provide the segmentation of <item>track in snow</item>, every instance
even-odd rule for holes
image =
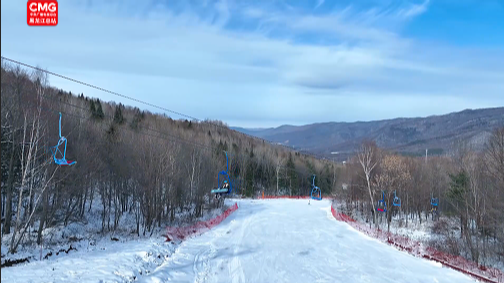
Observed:
[[[346,282],[406,282],[410,283],[475,282],[472,278],[453,270],[441,267],[439,264],[411,256],[364,235],[342,222],[337,222],[331,215],[329,201],[313,202],[309,206],[307,200],[238,200],[239,209],[214,229],[202,235],[183,242],[167,263],[161,266],[147,277],[140,278],[146,282],[228,282],[236,283],[253,282]]]

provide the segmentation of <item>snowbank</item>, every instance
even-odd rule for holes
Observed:
[[[134,240],[123,235],[120,240],[111,241],[108,236],[97,240],[90,240],[86,239],[71,243],[72,252],[68,252],[68,243],[62,243],[58,246],[67,247],[64,252],[57,252],[53,246],[49,253],[45,250],[41,261],[37,250],[30,252],[26,251],[22,254],[28,258],[28,262],[15,265],[11,267],[2,268],[1,280],[7,282],[131,282],[139,280],[149,275],[169,260],[179,245],[155,237],[149,238],[141,238]],[[239,207],[235,204],[220,215],[216,210],[211,215],[215,217],[205,221],[201,221],[191,226],[179,228],[171,228],[180,232],[173,234],[181,239],[186,238],[191,235],[204,232],[220,223]],[[2,251],[8,247],[3,246]],[[46,254],[51,254],[45,258]]]

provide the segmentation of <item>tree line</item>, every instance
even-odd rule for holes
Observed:
[[[347,212],[362,215],[369,224],[378,227],[385,225],[389,232],[391,221],[399,221],[398,225],[403,227],[414,221],[418,223],[432,221],[432,233],[443,236],[438,240],[434,240],[430,243],[437,248],[457,255],[461,255],[479,263],[501,262],[504,257],[504,126],[495,129],[488,140],[484,151],[473,150],[471,144],[461,141],[449,155],[424,158],[402,156],[377,147],[373,141],[364,141],[357,155],[347,163],[342,173],[341,181],[345,184],[337,190],[344,202],[344,208]],[[387,207],[386,213],[377,210],[378,201],[382,199],[382,193]],[[401,206],[393,206],[395,195],[401,199]]]
[[[193,218],[202,217],[207,210],[218,206],[210,194],[210,190],[217,186],[217,173],[226,168],[225,150],[229,156],[229,174],[233,178],[237,195],[251,197],[264,191],[266,195],[288,194],[293,195],[308,195],[311,188],[311,174],[317,174],[317,183],[327,195],[335,186],[335,165],[329,162],[321,160],[232,131],[222,122],[209,120],[201,121],[175,120],[167,116],[119,104],[105,102],[51,87],[46,74],[41,71],[30,72],[18,66],[2,62],[1,77],[1,100],[2,236],[10,234],[9,252],[14,253],[20,244],[27,240],[26,234],[29,229],[37,231],[37,245],[42,242],[44,228],[63,226],[85,219],[94,205],[99,204],[102,233],[117,230],[121,219],[127,217],[135,218],[136,228],[133,232],[138,235],[150,235],[157,228],[174,221],[177,212],[186,212]],[[62,135],[67,138],[66,160],[77,160],[73,166],[59,166],[53,163],[51,148],[57,144],[59,137],[58,112],[62,113]]]

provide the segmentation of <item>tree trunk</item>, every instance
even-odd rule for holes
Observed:
[[[406,195],[406,228],[408,228],[409,209],[407,208],[409,208],[408,203],[408,192]]]
[[[276,194],[278,197],[279,193],[279,169],[281,168],[277,167],[276,174],[277,172],[276,176],[277,174],[276,178],[277,176],[276,180],[277,178],[276,187]]]
[[[374,208],[374,201],[371,189],[370,179],[369,174],[366,174],[366,178],[368,189],[369,194],[371,203],[371,207]],[[378,227],[378,223],[376,218],[376,214],[374,210],[375,209],[372,209],[373,213],[372,212],[373,218],[373,222],[375,225],[377,229]]]
[[[5,218],[5,222],[3,226],[3,234],[10,234],[10,230],[12,221],[12,198],[14,178],[14,163],[15,149],[16,149],[14,141],[14,132],[12,135],[12,149],[9,163],[8,176],[6,190],[6,199]]]
[[[37,244],[40,245],[41,245],[42,241],[42,236],[43,228],[47,220],[48,206],[48,193],[49,192],[45,191],[43,193],[43,212],[42,216],[40,220],[40,223],[37,235]]]

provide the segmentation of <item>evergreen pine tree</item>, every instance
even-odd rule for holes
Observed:
[[[96,108],[94,100],[90,100],[90,111],[93,118],[95,117],[96,113]]]
[[[114,123],[118,124],[120,125],[124,123],[124,118],[122,112],[122,104],[118,104],[120,105],[116,106],[114,116]]]
[[[99,99],[97,99],[95,105],[96,110],[95,113],[94,117],[97,119],[98,119],[102,120],[105,116],[100,102]]]

